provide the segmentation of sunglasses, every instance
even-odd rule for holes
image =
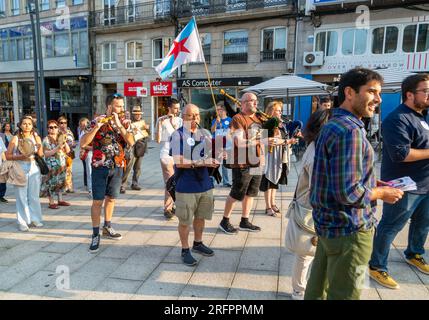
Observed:
[[[112,95],[114,98],[123,98],[123,95],[119,93],[116,93]]]
[[[56,126],[50,126],[47,128],[52,129],[58,129],[58,127]]]

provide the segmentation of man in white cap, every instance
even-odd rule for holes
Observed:
[[[126,191],[127,181],[132,168],[133,170],[133,175],[131,187],[132,190],[141,190],[141,187],[137,184],[141,173],[141,165],[143,157],[147,150],[147,140],[149,135],[148,131],[149,127],[142,118],[143,113],[140,106],[133,106],[132,113],[133,117],[131,125],[131,129],[134,136],[135,143],[134,146],[129,149],[127,162],[126,168],[123,175],[121,188],[120,189],[120,193],[125,193]]]

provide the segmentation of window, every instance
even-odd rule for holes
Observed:
[[[84,1],[82,0],[73,0],[72,3],[72,5],[78,5],[83,4]]]
[[[21,14],[20,13],[20,0],[11,0],[11,13],[13,16]]]
[[[128,69],[137,68],[141,68],[142,66],[142,60],[143,56],[142,51],[142,43],[133,41],[132,42],[128,42],[126,45],[126,68]]]
[[[71,33],[72,47],[71,45],[72,50],[72,54],[76,59],[75,64],[76,62],[76,66],[81,66],[88,62],[88,34],[86,30],[84,31],[74,31]]]
[[[224,44],[223,63],[247,63],[248,41],[248,30],[237,30],[235,31],[229,31],[224,33]]]
[[[389,26],[387,27],[383,27],[377,28],[373,30],[372,47],[372,54],[387,54],[396,52],[397,48],[398,40],[398,27]]]
[[[409,25],[404,28],[403,41],[402,47],[404,52],[409,52],[407,53],[415,52],[415,47],[417,36],[417,25]]]
[[[419,25],[409,25],[404,28],[403,42],[402,47],[404,52],[410,53],[415,52],[423,52],[429,50],[429,24],[421,24]]]
[[[136,9],[136,5],[135,0],[128,0],[127,11],[128,22],[133,22],[135,21]]]
[[[104,25],[111,25],[115,24],[116,20],[115,11],[115,0],[104,0]]]
[[[8,61],[9,59],[8,48],[9,48],[7,39],[0,39],[0,61]],[[0,34],[1,36],[1,32]]]
[[[42,37],[42,47],[43,55],[45,58],[49,58],[54,56],[53,43],[53,36],[51,35],[47,35]]]
[[[206,63],[210,63],[211,55],[211,34],[209,33],[202,33],[201,35],[200,33],[201,42],[204,55],[204,56]]]
[[[261,61],[274,60],[284,60],[286,53],[286,27],[272,27],[274,28],[269,28],[262,30],[262,40],[261,57]]]
[[[58,8],[62,8],[66,6],[66,0],[56,0],[56,7]]]
[[[0,17],[5,15],[5,1],[7,0],[0,0]]]
[[[49,10],[49,6],[50,6],[49,0],[41,0],[40,3],[40,11],[44,11]]]
[[[168,53],[170,49],[172,42],[173,38],[159,38],[153,40],[153,46],[152,50],[153,54],[153,67],[158,66],[156,65],[160,64],[163,59]]]
[[[24,43],[24,59],[29,59],[33,58],[33,48],[32,37],[28,37],[23,39]]]
[[[116,44],[114,43],[107,43],[103,45],[103,51],[102,56],[103,54],[102,61],[103,61],[102,68],[104,70],[111,70],[116,69],[117,65],[116,58]]]
[[[417,41],[417,52],[429,51],[429,24],[420,24],[419,27],[419,29]]]
[[[325,32],[321,32],[316,35],[316,38],[315,51],[323,51],[325,56],[332,56],[336,55],[337,51],[338,39],[338,35],[336,31],[327,31]]]
[[[54,39],[54,54],[56,57],[63,56],[69,56],[70,54],[69,34],[67,33],[62,33],[58,34],[55,34]]]
[[[342,42],[342,55],[361,55],[366,52],[367,40],[367,30],[363,29],[351,29],[343,31]]]

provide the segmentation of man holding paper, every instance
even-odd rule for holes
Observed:
[[[423,257],[425,251],[424,246],[429,230],[429,124],[427,118],[427,110],[429,106],[429,74],[417,74],[406,78],[402,84],[402,95],[404,103],[400,105],[394,110],[389,115],[382,123],[383,147],[383,155],[381,169],[381,179],[391,184],[400,183],[408,185],[401,189],[406,191],[401,200],[393,204],[384,203],[382,219],[378,225],[374,239],[373,250],[370,262],[370,277],[387,288],[396,289],[400,287],[388,273],[387,264],[389,249],[394,239],[411,218],[411,223],[409,227],[408,246],[404,253],[407,263],[415,267],[422,273],[429,274],[429,266]],[[415,181],[415,186],[411,183]]]

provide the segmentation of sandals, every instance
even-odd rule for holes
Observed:
[[[58,204],[49,204],[48,208],[51,209],[58,209],[59,208]]]
[[[268,216],[277,217],[277,213],[271,208],[267,208],[266,210],[265,208],[265,214]]]
[[[276,213],[279,214],[280,213],[280,209],[275,205],[273,205],[271,209]]]
[[[61,206],[70,206],[71,204],[65,201],[58,201],[58,205]]]

